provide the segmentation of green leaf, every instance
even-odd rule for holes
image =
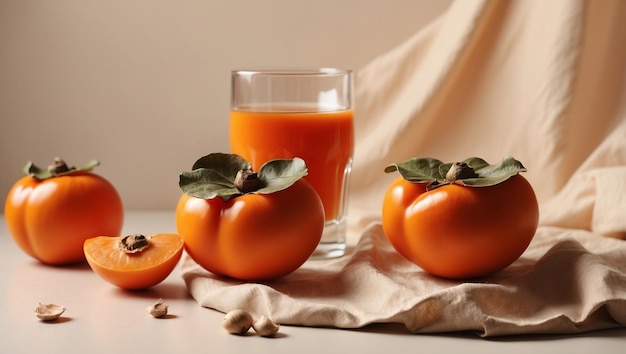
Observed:
[[[259,178],[265,182],[265,186],[256,191],[257,193],[268,194],[285,189],[292,185],[298,180],[302,178],[308,174],[308,170],[303,159],[297,157],[293,159],[278,159],[267,162],[259,169]]]
[[[183,171],[179,178],[179,186],[185,194],[202,199],[212,199],[218,196],[222,197],[222,199],[227,200],[241,194],[234,184],[234,176],[232,180],[218,171],[206,168],[200,168],[192,171]]]
[[[490,164],[481,158],[476,157],[472,157],[462,161],[464,162],[471,167],[476,171],[486,167]]]
[[[443,174],[440,171],[440,167],[443,163],[442,161],[432,158],[414,158],[402,162],[389,165],[385,168],[385,172],[389,173],[397,170],[402,175],[405,180],[417,183],[429,182],[445,178],[445,170]]]
[[[522,163],[507,155],[499,164],[493,165],[485,164],[487,165],[475,170],[479,177],[469,179],[461,180],[464,185],[477,187],[494,185],[500,183],[521,172],[527,172],[526,168],[522,164]]]
[[[59,158],[55,158],[55,163],[59,162],[60,163],[64,164],[67,168],[67,170],[62,172],[56,172],[52,165],[45,169],[43,169],[37,166],[31,161],[30,161],[22,168],[22,172],[26,175],[30,176],[39,180],[43,180],[60,176],[69,175],[78,172],[87,172],[91,171],[101,163],[97,160],[92,160],[81,166],[77,167],[67,167],[64,162]]]
[[[33,177],[40,180],[46,179],[52,177],[52,174],[47,170],[42,169],[37,166],[31,161],[29,161],[22,169],[23,174],[26,175]]]
[[[184,171],[179,177],[179,185],[184,194],[203,199],[211,199],[219,197],[226,201],[244,194],[236,185],[235,181],[239,171],[251,169],[251,164],[240,156],[234,154],[212,153],[199,159],[194,163],[192,171]],[[256,194],[270,194],[288,188],[301,178],[307,175],[307,169],[303,160],[299,158],[292,159],[280,159],[269,161],[261,167],[257,176],[261,181],[260,188],[245,192]]]
[[[215,170],[217,172],[225,176],[234,176],[239,170],[251,168],[251,164],[239,155],[222,153],[212,153],[197,160],[192,167],[192,170],[203,168]]]
[[[447,181],[445,177],[453,163],[445,163],[433,158],[413,158],[406,161],[387,166],[385,172],[389,173],[397,170],[405,180],[416,183],[430,183],[434,188],[451,183],[456,183],[473,187],[480,187],[496,185],[521,172],[525,172],[526,170],[522,163],[507,155],[499,164],[492,165],[482,159],[477,157],[471,157],[462,161],[472,168],[478,177],[460,179],[453,181]]]

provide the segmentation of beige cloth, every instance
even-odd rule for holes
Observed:
[[[349,214],[349,241],[357,247],[348,256],[332,261],[312,261],[283,279],[267,284],[245,283],[217,277],[202,269],[186,256],[182,264],[182,275],[193,297],[203,306],[225,312],[238,307],[269,316],[284,324],[357,328],[372,323],[402,323],[412,332],[477,331],[480,335],[489,336],[530,333],[574,333],[605,328],[626,326],[626,240],[626,195],[626,2],[618,0],[521,0],[517,1],[457,0],[445,14],[404,43],[357,72],[356,151],[351,186]],[[536,190],[540,205],[540,227],[528,250],[510,267],[481,281],[469,282],[444,280],[429,275],[397,254],[386,240],[380,225],[380,209],[383,195],[393,176],[382,173],[384,166],[416,156],[432,156],[448,162],[476,155],[496,163],[506,154],[521,160],[529,170],[525,175]]]
[[[265,315],[282,324],[310,326],[329,326],[341,328],[357,328],[373,323],[403,323],[409,331],[427,333],[461,331],[475,331],[483,336],[491,336],[527,333],[574,333],[626,325],[626,247],[621,240],[599,238],[595,235],[581,230],[564,232],[561,228],[542,227],[527,253],[506,270],[476,282],[462,282],[443,279],[429,275],[400,256],[387,241],[379,224],[373,224],[364,234],[352,256],[330,261],[310,261],[297,271],[279,280],[267,284],[239,282],[215,276],[203,270],[187,256],[184,260],[185,279],[194,298],[203,306],[226,312],[236,308],[246,308],[256,316]]]

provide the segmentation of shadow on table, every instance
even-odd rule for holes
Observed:
[[[607,338],[624,339],[626,343],[626,328],[617,328],[593,331],[583,333],[571,334],[529,334],[491,337],[480,337],[479,333],[470,331],[443,333],[421,333],[419,334],[408,331],[404,325],[399,323],[390,323],[388,324],[373,324],[357,329],[350,329],[350,331],[373,333],[401,335],[416,336],[427,336],[461,338],[473,339],[500,342],[546,341],[562,340],[576,338]]]

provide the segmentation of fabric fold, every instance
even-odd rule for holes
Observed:
[[[225,312],[238,308],[246,309],[255,315],[266,315],[285,325],[316,326],[343,328],[358,328],[375,323],[403,323],[410,332],[425,333],[473,331],[484,337],[530,333],[578,333],[591,330],[626,326],[626,244],[620,240],[608,239],[599,244],[594,234],[582,231],[573,232],[556,228],[542,228],[526,253],[510,267],[489,277],[467,281],[448,280],[429,275],[400,256],[387,241],[379,224],[374,224],[365,232],[352,256],[329,261],[309,261],[299,270],[274,282],[252,283],[219,277],[204,270],[187,257],[183,263],[183,275],[191,294],[202,306]],[[553,236],[559,234],[555,244]]]

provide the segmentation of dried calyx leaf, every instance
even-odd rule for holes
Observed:
[[[61,158],[55,157],[52,164],[47,169],[43,169],[37,166],[32,162],[29,161],[23,168],[22,170],[24,174],[40,180],[44,180],[58,176],[66,175],[82,171],[90,171],[101,163],[96,160],[92,160],[83,166],[75,167],[74,166],[70,167]]]
[[[57,319],[63,314],[66,309],[65,307],[60,305],[54,304],[44,304],[40,303],[35,307],[34,312],[38,318],[44,321],[52,321]]]
[[[185,194],[202,199],[212,199],[220,196],[225,201],[248,193],[269,194],[288,188],[298,180],[307,175],[308,171],[305,162],[301,158],[271,160],[262,165],[258,172],[253,171],[249,162],[236,154],[212,153],[197,160],[194,164],[191,171],[184,171],[179,177],[179,186]]]
[[[461,162],[449,163],[443,163],[442,161],[432,158],[413,158],[400,163],[391,164],[384,169],[388,173],[397,171],[402,175],[405,180],[417,183],[428,183],[428,189],[433,189],[445,185],[453,183],[474,187],[483,187],[496,185],[521,172],[525,172],[526,168],[518,161],[511,157],[506,156],[499,164],[492,165],[480,158],[475,157],[469,158]]]

